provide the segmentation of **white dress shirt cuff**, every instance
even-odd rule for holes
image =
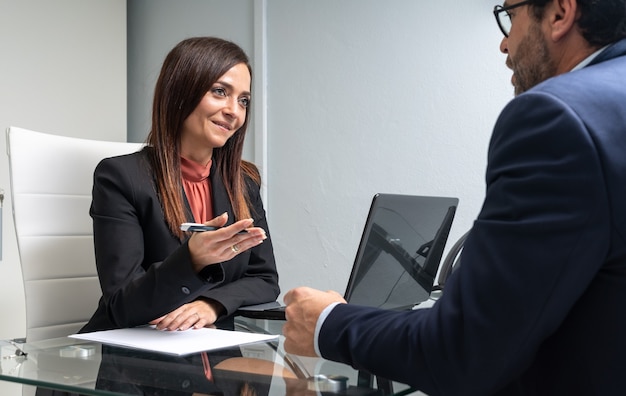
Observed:
[[[317,321],[315,330],[314,335],[314,347],[315,351],[318,356],[322,357],[319,347],[318,339],[321,328],[325,320],[335,306],[339,304],[339,302],[335,302],[328,305],[321,313]]]

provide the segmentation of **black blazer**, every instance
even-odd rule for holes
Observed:
[[[588,67],[552,78],[514,98],[502,112],[494,128],[488,154],[486,198],[483,207],[466,240],[459,267],[448,280],[442,297],[432,308],[399,313],[340,304],[332,310],[320,329],[319,345],[322,355],[420,388],[429,395],[622,395],[626,390],[626,64],[626,38],[603,51]]]
[[[198,298],[206,297],[220,302],[226,308],[226,315],[217,322],[220,327],[232,328],[232,315],[239,306],[274,301],[279,294],[278,278],[270,235],[260,194],[260,187],[250,180],[246,180],[253,204],[252,213],[255,225],[264,229],[268,237],[263,243],[219,265],[223,273],[223,280],[206,279],[193,272],[187,242],[181,241],[171,233],[164,219],[147,153],[152,148],[144,148],[141,152],[105,159],[100,162],[94,173],[93,195],[90,213],[93,220],[94,239],[97,270],[103,295],[93,316],[81,331],[85,332],[142,325]],[[213,165],[210,176],[214,214],[229,213],[229,225],[234,219],[233,211],[220,176]]]

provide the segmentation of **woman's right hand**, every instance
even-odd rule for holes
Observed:
[[[230,260],[236,255],[253,247],[263,242],[267,237],[265,231],[261,228],[253,226],[253,219],[245,219],[224,227],[228,219],[228,213],[223,214],[203,224],[215,227],[220,229],[214,231],[198,232],[194,233],[189,240],[188,244],[193,266],[196,272],[200,272],[206,266]]]

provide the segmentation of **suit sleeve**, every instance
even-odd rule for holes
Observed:
[[[465,243],[460,267],[447,282],[444,295],[432,308],[399,313],[346,305],[336,306],[321,327],[319,345],[323,356],[417,387],[430,394],[491,394],[516,378],[528,367],[541,344],[556,331],[570,310],[591,282],[607,254],[609,237],[608,200],[601,167],[595,145],[578,115],[556,98],[545,94],[529,92],[516,98],[505,108],[495,126],[489,150],[486,176],[487,188],[483,207]],[[594,239],[593,246],[585,242]]]
[[[247,178],[247,186],[251,199],[253,207],[252,213],[254,221],[254,226],[262,228],[266,231],[267,237],[261,244],[254,247],[248,251],[238,255],[232,260],[224,264],[227,280],[218,287],[205,291],[203,296],[220,302],[226,308],[226,315],[232,315],[241,305],[250,305],[272,301],[278,297],[280,290],[278,284],[278,276],[271,237],[260,193],[260,186]]]

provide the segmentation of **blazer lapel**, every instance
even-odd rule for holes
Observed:
[[[617,57],[626,55],[626,39],[623,39],[613,44],[608,47],[589,63],[589,66],[600,63],[604,61],[612,59]]]
[[[229,217],[226,225],[232,224],[235,221],[232,207],[223,182],[214,162],[212,163],[209,179],[211,183],[213,212],[215,216],[218,216],[227,211]]]

